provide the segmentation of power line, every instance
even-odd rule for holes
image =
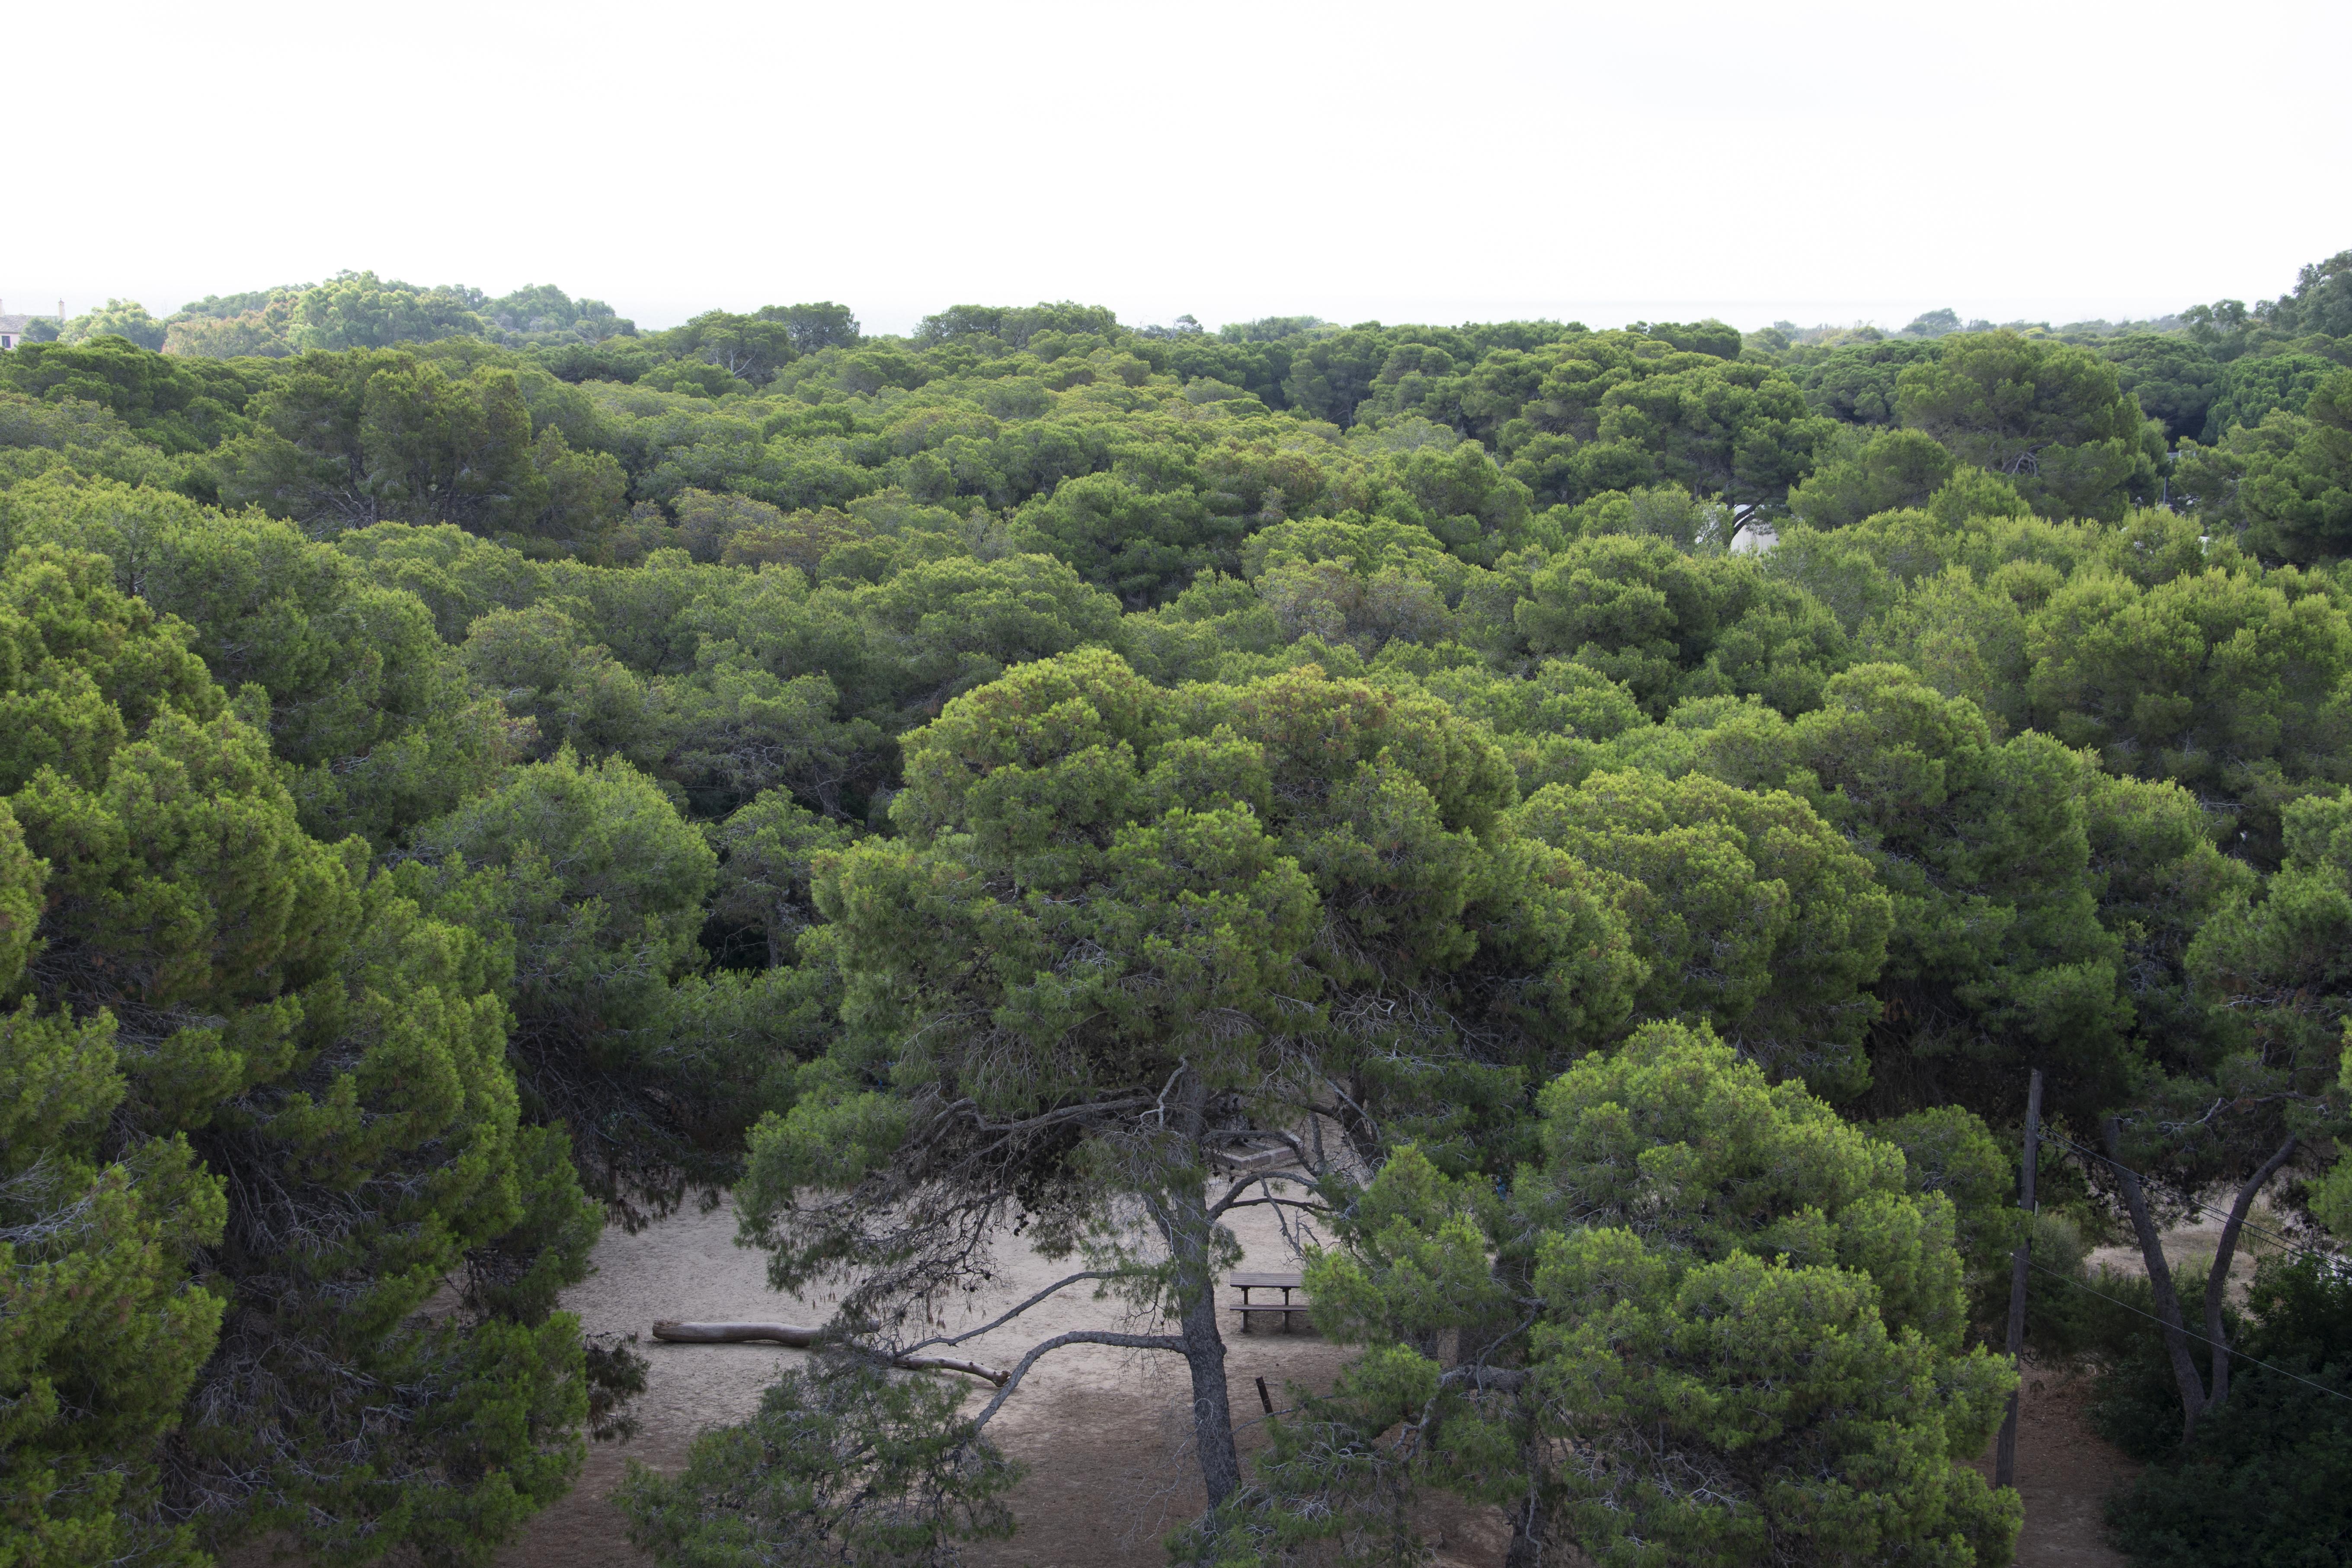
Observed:
[[[2241,1230],[2251,1232],[2289,1250],[2331,1264],[2339,1261],[2335,1256],[2309,1247],[2256,1224],[2249,1218],[2238,1221]],[[2089,1149],[2056,1133],[2045,1133],[2046,1137],[2086,1157],[2095,1159],[2145,1183],[2150,1180],[2147,1176],[2095,1150]],[[2200,1211],[2221,1217],[2225,1222],[2231,1217],[2229,1211],[2189,1197],[2189,1204]]]
[[[2214,1341],[2182,1325],[2179,1331],[2224,1353],[2305,1384],[2337,1399],[2352,1402],[2352,1395],[2273,1365],[2247,1353]],[[2095,1289],[2068,1274],[2029,1260],[2029,1266],[2122,1309],[2149,1320],[2168,1331],[2174,1327],[2155,1315]]]

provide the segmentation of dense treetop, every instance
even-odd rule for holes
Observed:
[[[2253,310],[2227,300],[2157,322],[1992,326],[1932,311],[1899,332],[1691,323],[1124,325],[1098,306],[955,307],[883,337],[830,301],[710,314],[655,332],[545,286],[499,298],[361,275],[202,301],[163,322],[121,300],[0,359],[0,1054],[19,1090],[0,1143],[2,1531],[50,1543],[23,1561],[180,1560],[280,1529],[323,1554],[478,1561],[565,1482],[635,1373],[554,1308],[597,1233],[730,1184],[784,1279],[859,1266],[871,1324],[963,1275],[970,1226],[1025,1216],[1055,1245],[1098,1247],[1218,1391],[1207,1170],[1309,1113],[1339,1130],[1330,1328],[1366,1348],[1346,1452],[1282,1447],[1263,1488],[1205,1471],[1235,1541],[1365,1464],[1406,1392],[1501,1451],[1567,1435],[1543,1380],[1630,1413],[1592,1475],[1503,1468],[1596,1552],[1626,1518],[1713,1552],[1780,1532],[1825,1552],[2012,1531],[2013,1505],[1951,1468],[1979,1444],[2008,1376],[1971,1348],[2016,1236],[1997,1144],[2038,1068],[2054,1121],[2150,1172],[2158,1204],[2289,1169],[2289,1208],[2341,1223],[2343,951],[2352,714],[2352,252]],[[1802,1378],[1934,1391],[1742,1445],[1788,1367],[1703,1327],[1731,1311],[1852,1358]],[[1499,1501],[1491,1462],[1432,1438],[1395,1472]],[[1609,1186],[1626,1137],[1689,1151],[1678,1197]],[[1492,1381],[1448,1382],[1428,1336],[1493,1321]],[[1751,1489],[1719,1520],[1683,1510],[1661,1464]],[[1633,1431],[1715,1386],[1738,1391],[1643,1458]],[[1451,1239],[1418,1264],[1462,1285],[1441,1311],[1403,1272],[1409,1233]],[[1770,1490],[1755,1454],[1836,1473],[1810,1503]],[[774,1431],[847,1405],[814,1383],[771,1400]],[[911,1398],[869,1407],[933,1431],[954,1407]],[[1820,1191],[1755,1184],[1801,1148]],[[711,1452],[696,1474],[752,1474],[758,1443]],[[2088,1217],[2125,1200],[2095,1172],[2069,1199]],[[685,1541],[689,1483],[646,1502]],[[1592,1323],[1662,1350],[1639,1370]]]

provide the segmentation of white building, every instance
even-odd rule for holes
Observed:
[[[34,318],[24,314],[0,313],[0,351],[13,350],[25,341],[26,329]],[[61,325],[65,320],[62,301],[60,301],[57,319]]]

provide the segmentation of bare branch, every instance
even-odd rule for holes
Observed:
[[[1087,1270],[1072,1274],[1040,1290],[984,1325],[952,1336],[939,1336],[917,1342],[906,1347],[902,1353],[911,1353],[934,1345],[956,1345],[991,1331],[1072,1284],[1087,1280],[1120,1278],[1123,1270]]]
[[[1099,1344],[1116,1347],[1185,1353],[1186,1345],[1181,1336],[1133,1334],[1099,1331],[1076,1331],[1052,1338],[1032,1348],[1013,1368],[997,1393],[972,1423],[975,1433],[992,1418],[1031,1368],[1048,1352],[1075,1344]]]

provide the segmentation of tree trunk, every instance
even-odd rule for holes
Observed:
[[[1524,1364],[1526,1346],[1515,1303],[1532,1292],[1531,1270],[1525,1255],[1499,1252],[1491,1265],[1491,1276],[1502,1286],[1501,1300],[1488,1316],[1466,1321],[1457,1331],[1454,1364],[1479,1362],[1478,1386],[1511,1396],[1510,1417],[1518,1429],[1522,1473],[1528,1479],[1526,1495],[1507,1507],[1512,1535],[1504,1568],[1542,1568],[1550,1534],[1549,1502],[1552,1488],[1549,1447],[1528,1384],[1528,1375]]]
[[[1541,1437],[1534,1434],[1532,1418],[1528,1418],[1529,1432],[1521,1444],[1523,1469],[1528,1478],[1527,1494],[1512,1505],[1509,1511],[1512,1536],[1505,1561],[1505,1568],[1543,1568],[1549,1537],[1549,1468]]]
[[[2291,1158],[2297,1146],[2297,1138],[2291,1134],[2238,1192],[2221,1233],[2205,1293],[2206,1332],[2210,1343],[2210,1392],[2205,1407],[2208,1412],[2218,1410],[2227,1400],[2230,1384],[2230,1359],[2222,1314],[2231,1266],[2239,1237],[2252,1202],[2272,1176]]]
[[[1332,1113],[1353,1153],[1366,1170],[1377,1170],[1381,1163],[1382,1142],[1375,1126],[1361,1111],[1361,1102],[1369,1095],[1361,1072],[1350,1074],[1343,1092],[1335,1096],[1337,1103]]]
[[[2025,1226],[2012,1258],[2011,1289],[2007,1331],[2007,1353],[2019,1377],[2019,1386],[2012,1389],[1997,1442],[1994,1483],[1998,1488],[2014,1485],[2016,1444],[2022,1389],[2022,1355],[2031,1259],[2032,1225],[2036,1210],[2035,1191],[2042,1076],[2039,1068],[2032,1070],[2021,1168],[2020,1205],[2025,1216]]]
[[[2105,1140],[2146,1265],[2168,1352],[2183,1403],[2183,1444],[2192,1438],[2197,1419],[2206,1404],[2206,1391],[2189,1350],[2177,1289],[2162,1249],[2160,1236],[2151,1217],[2137,1175],[2122,1163],[2118,1119],[2108,1117],[2103,1126]]]
[[[1181,1327],[1192,1388],[1195,1436],[1199,1462],[1210,1508],[1219,1507],[1240,1485],[1240,1469],[1228,1395],[1224,1350],[1220,1331],[1213,1280],[1185,1295]]]
[[[1195,1444],[1209,1508],[1215,1510],[1240,1486],[1240,1468],[1231,1412],[1213,1266],[1213,1225],[1209,1215],[1205,1180],[1171,1186],[1160,1215],[1173,1263],[1180,1331],[1192,1382]],[[1181,1095],[1181,1117],[1192,1149],[1200,1151],[1206,1134],[1207,1090],[1195,1073],[1186,1070]]]

